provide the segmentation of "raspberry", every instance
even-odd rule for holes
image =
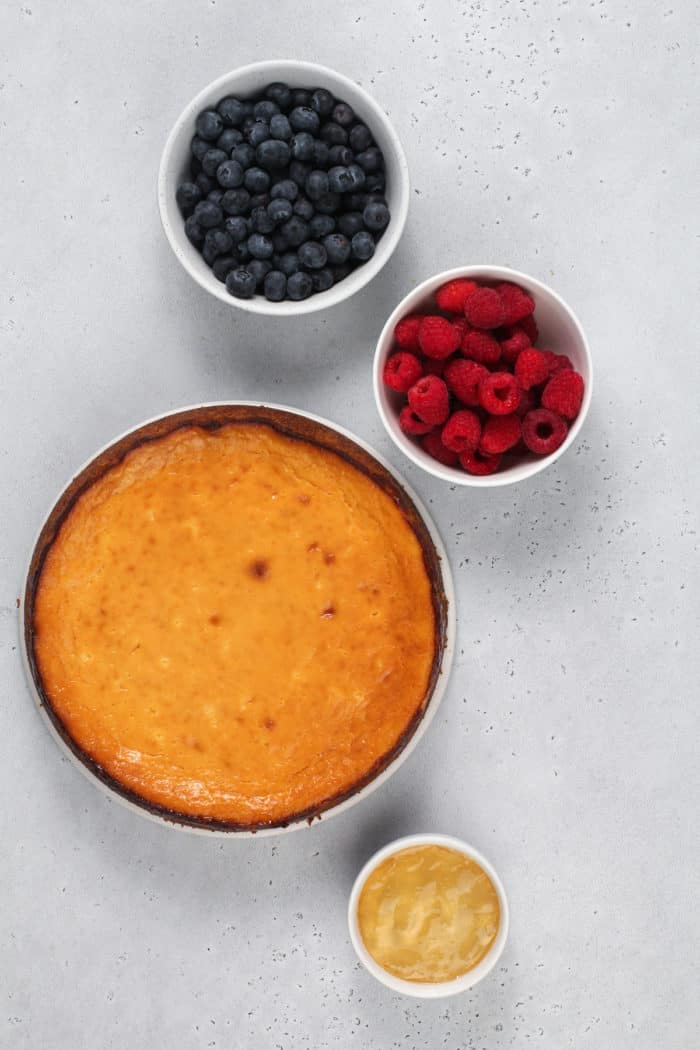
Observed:
[[[447,319],[437,316],[427,316],[421,320],[418,332],[419,345],[422,351],[427,357],[440,359],[446,358],[459,347],[459,333]]]
[[[420,443],[427,453],[435,459],[447,466],[455,466],[458,461],[458,456],[444,445],[442,441],[438,430],[433,430],[424,436]]]
[[[505,323],[505,313],[503,303],[498,292],[491,288],[478,288],[466,301],[464,307],[464,313],[470,324],[477,328],[486,329],[496,328]]]
[[[481,436],[479,447],[480,451],[488,455],[497,455],[510,449],[518,443],[521,435],[521,422],[517,415],[512,414],[505,416],[492,416],[485,422]]]
[[[408,404],[401,409],[399,416],[399,426],[404,433],[414,436],[425,435],[433,429],[433,425],[422,421]]]
[[[495,364],[501,357],[501,347],[497,340],[491,335],[483,331],[471,330],[464,335],[461,344],[462,353],[465,357],[485,365]]]
[[[542,394],[541,402],[544,409],[548,409],[570,420],[575,419],[579,412],[584,392],[584,380],[577,372],[570,370],[564,370],[556,373],[546,385]]]
[[[519,354],[530,346],[531,342],[529,337],[522,327],[515,325],[504,330],[504,336],[501,340],[501,349],[504,360],[510,364],[514,364]]]
[[[496,372],[484,377],[479,385],[479,401],[483,408],[493,415],[508,415],[515,411],[519,403],[520,397],[520,391],[516,378],[508,372]]]
[[[463,404],[474,407],[479,405],[479,384],[489,374],[487,369],[482,365],[476,362],[459,358],[454,358],[448,362],[444,372],[444,377],[449,389]]]
[[[510,283],[501,283],[496,287],[502,301],[504,316],[502,323],[509,325],[514,324],[533,314],[535,307],[534,301],[529,294],[517,285]]]
[[[448,282],[438,290],[435,297],[438,308],[446,312],[459,313],[463,311],[466,298],[477,289],[476,283],[466,278],[458,278]]]
[[[475,451],[462,453],[459,458],[462,466],[468,473],[478,476],[485,476],[495,473],[498,469],[501,459],[500,455],[487,455],[478,450]]]
[[[426,423],[437,425],[445,421],[449,413],[449,395],[446,383],[440,378],[432,375],[421,378],[408,392],[408,401],[410,406],[419,418]]]
[[[549,376],[553,375],[557,372],[569,369],[573,370],[573,364],[567,355],[559,354],[546,350],[541,352],[543,353],[547,361],[549,368]]]
[[[524,417],[522,425],[522,437],[528,449],[533,452],[542,455],[550,454],[560,446],[566,437],[568,429],[566,422],[557,414],[545,408],[541,408],[530,412]]]
[[[520,390],[520,399],[515,413],[521,418],[529,412],[537,408],[539,404],[538,399],[533,391]]]
[[[461,340],[467,332],[473,330],[464,316],[457,316],[450,319],[453,326],[458,332]]]
[[[539,331],[533,315],[522,318],[518,325],[527,335],[534,346],[537,343],[539,335]]]
[[[391,355],[385,363],[383,374],[384,383],[392,389],[402,393],[407,393],[408,389],[422,376],[423,370],[420,361],[412,354],[408,352],[399,352]]]
[[[419,350],[418,334],[418,330],[422,317],[419,315],[408,315],[401,319],[397,324],[394,330],[394,339],[396,343],[402,350],[415,351]]]
[[[454,412],[443,427],[441,434],[442,443],[450,450],[456,453],[461,453],[467,451],[474,451],[479,445],[481,434],[481,424],[477,414],[467,409]]]
[[[521,387],[527,390],[545,381],[549,375],[549,366],[547,360],[542,352],[531,347],[524,350],[518,355],[514,368],[514,373]]]

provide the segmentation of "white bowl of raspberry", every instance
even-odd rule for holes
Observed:
[[[392,440],[413,462],[431,474],[454,484],[485,488],[509,484],[529,478],[553,464],[576,440],[589,410],[592,390],[592,360],[586,336],[576,315],[553,289],[527,274],[500,266],[476,265],[444,271],[423,282],[400,302],[386,322],[378,342],[374,362],[374,393],[379,414]]]
[[[223,303],[257,314],[285,317],[326,309],[350,297],[370,282],[392,255],[405,225],[409,199],[408,168],[400,140],[389,119],[373,97],[352,80],[324,66],[295,60],[270,60],[241,67],[213,81],[188,103],[174,124],[163,151],[158,178],[158,201],[163,229],[174,254],[192,279]]]

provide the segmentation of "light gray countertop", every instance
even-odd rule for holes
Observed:
[[[698,1034],[698,496],[697,197],[691,195],[691,172],[697,176],[697,6],[689,0],[370,3],[278,2],[4,0],[0,8],[1,247],[3,271],[0,312],[2,531],[0,539],[0,789],[2,793],[0,1045],[11,1050],[362,1048],[693,1050]],[[95,791],[59,752],[34,711],[19,663],[15,603],[34,532],[65,479],[101,445],[143,419],[185,403],[230,398],[268,399],[320,412],[358,433],[396,464],[427,502],[449,550],[459,594],[458,656],[443,708],[420,747],[391,781],[349,814],[279,839],[222,842],[183,835],[143,821]],[[280,324],[246,315],[210,299],[181,271],[160,230],[155,193],[157,165],[167,131],[187,99],[216,75],[248,61],[278,55],[322,61],[361,81],[389,112],[404,142],[414,185],[408,227],[394,259],[370,288],[331,312]],[[598,380],[591,413],[579,444],[543,476],[503,491],[450,490],[414,469],[389,442],[374,408],[369,374],[373,345],[387,312],[415,283],[439,269],[474,261],[510,264],[552,284],[577,311],[590,337]],[[393,996],[359,968],[346,935],[345,902],[354,874],[372,850],[400,833],[432,829],[463,836],[493,860],[509,891],[513,925],[501,966],[472,993],[451,1001],[420,1003]]]

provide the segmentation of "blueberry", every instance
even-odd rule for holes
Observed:
[[[369,201],[369,194],[363,192],[348,194],[344,197],[343,202],[345,209],[353,212],[357,211],[362,212]]]
[[[225,193],[222,202],[223,209],[227,214],[238,216],[248,212],[250,205],[250,194],[245,188],[239,188],[238,189],[230,190]]]
[[[262,193],[251,196],[250,203],[250,208],[251,212],[256,209],[261,208],[266,209],[270,201],[270,195],[267,193]]]
[[[304,131],[300,131],[293,135],[290,143],[291,155],[294,160],[305,162],[309,162],[313,161],[314,155],[314,145],[315,141],[313,137],[309,132]]]
[[[229,234],[220,229],[212,229],[206,233],[202,250],[203,259],[211,266],[216,258],[220,256],[229,254],[233,247],[233,242]]]
[[[275,225],[285,222],[291,218],[293,213],[292,202],[284,198],[276,198],[271,201],[267,208],[268,214]]]
[[[341,195],[329,192],[321,196],[315,203],[316,211],[322,214],[334,214],[340,210],[342,202]]]
[[[313,292],[322,292],[327,290],[334,284],[334,279],[332,271],[328,268],[324,268],[311,273]]]
[[[279,257],[287,251],[289,247],[289,242],[283,233],[279,230],[275,230],[271,236],[271,238],[275,255]],[[275,262],[275,257],[273,256],[272,261]]]
[[[287,279],[284,273],[279,270],[272,270],[265,275],[263,291],[266,299],[273,302],[278,302],[284,300],[286,296]]]
[[[202,194],[199,188],[195,183],[189,182],[183,182],[178,187],[176,191],[176,200],[183,217],[189,216],[194,210],[195,206],[199,203],[202,198]]]
[[[287,293],[289,298],[294,301],[302,300],[310,296],[313,290],[313,285],[311,277],[305,273],[300,271],[291,275],[287,281]]]
[[[347,132],[338,124],[332,121],[323,124],[320,130],[320,137],[329,147],[335,145],[343,145],[347,144]]]
[[[255,103],[253,112],[256,120],[262,120],[269,123],[274,115],[279,114],[279,107],[276,102],[269,99],[265,99]]]
[[[294,214],[298,215],[307,222],[311,220],[315,213],[314,205],[304,196],[300,196],[295,202],[293,206]]]
[[[257,194],[266,193],[270,186],[270,175],[259,167],[251,167],[245,172],[244,181],[245,187],[253,194]]]
[[[344,128],[349,128],[355,121],[355,114],[351,107],[346,103],[342,102],[338,102],[333,111],[332,118],[334,122]]]
[[[247,139],[248,134],[251,129],[255,123],[255,118],[251,115],[246,117],[243,122],[242,126],[242,130],[245,138]]]
[[[339,283],[349,275],[351,271],[351,266],[347,264],[332,267],[332,272],[335,284]]]
[[[349,145],[352,150],[357,153],[366,150],[372,146],[373,142],[373,137],[367,126],[361,123],[357,123],[350,129],[348,137]]]
[[[238,244],[247,238],[248,234],[248,225],[245,219],[241,216],[230,216],[225,219],[224,228],[231,237],[234,244]]]
[[[390,220],[390,214],[386,205],[378,202],[369,202],[363,212],[363,221],[368,230],[374,232],[378,232],[384,229],[388,224]]]
[[[364,228],[363,218],[361,212],[357,211],[352,211],[344,214],[339,217],[337,223],[339,231],[350,239]]]
[[[215,176],[219,165],[228,160],[228,155],[223,151],[216,148],[212,148],[205,153],[202,162],[202,167],[205,174],[211,177]]]
[[[319,88],[312,93],[310,102],[311,106],[318,115],[323,118],[330,116],[336,103],[333,96],[327,89]]]
[[[306,194],[310,200],[315,201],[329,191],[329,176],[325,171],[315,170],[310,172],[305,182],[305,188]]]
[[[243,181],[243,170],[237,162],[229,159],[220,164],[216,171],[217,182],[225,189],[230,189],[239,187]]]
[[[271,191],[271,197],[273,200],[279,198],[286,199],[292,202],[296,200],[299,192],[299,188],[295,182],[290,179],[282,179],[273,185]]]
[[[383,193],[385,189],[385,175],[382,171],[372,174],[370,174],[366,177],[365,188],[369,193]]]
[[[352,150],[346,145],[336,145],[329,148],[329,164],[332,166],[341,165],[346,167],[354,162],[354,155]]]
[[[355,160],[366,173],[370,174],[378,171],[383,168],[383,156],[380,150],[376,147],[371,147],[356,154]]]
[[[217,110],[225,126],[230,128],[235,127],[239,127],[242,123],[246,115],[246,111],[245,104],[233,97],[229,96],[222,99],[217,106]]]
[[[281,226],[281,231],[286,238],[291,246],[297,247],[306,241],[309,237],[309,224],[297,215],[293,215],[290,219]]]
[[[290,150],[289,146],[286,142],[273,138],[265,141],[258,145],[256,153],[256,158],[259,165],[268,170],[280,170],[286,168],[290,161]]]
[[[301,266],[308,269],[320,269],[325,266],[327,259],[327,252],[323,245],[315,241],[311,240],[301,245],[298,250],[298,256]]]
[[[328,261],[332,266],[341,265],[347,261],[351,252],[351,245],[349,240],[343,235],[339,233],[332,233],[324,238],[323,243],[327,253]]]
[[[275,223],[270,215],[266,206],[260,206],[253,209],[251,213],[251,221],[254,232],[261,234],[268,234],[272,232],[275,227]]]
[[[283,114],[278,113],[271,118],[270,125],[270,131],[272,138],[288,142],[292,137],[292,130],[288,118]]]
[[[317,214],[311,218],[309,225],[311,236],[316,240],[320,240],[335,230],[336,223],[331,215]]]
[[[255,120],[247,132],[247,139],[250,144],[257,148],[260,144],[268,139],[270,135],[269,126],[267,122]]]
[[[232,295],[239,298],[248,299],[254,297],[256,286],[256,281],[254,276],[245,268],[238,268],[230,272],[226,279],[226,287],[228,292]]]
[[[328,167],[330,163],[330,156],[328,144],[320,139],[317,138],[313,140],[313,156],[312,163],[315,168],[320,168],[324,169]]]
[[[374,255],[375,249],[375,240],[369,232],[364,230],[356,233],[352,238],[351,245],[352,257],[361,262],[367,261]]]
[[[224,193],[223,190],[217,188],[210,191],[207,196],[207,200],[215,204],[220,206],[222,202]]]
[[[289,113],[289,120],[292,127],[295,131],[305,131],[315,135],[319,129],[320,123],[318,114],[308,106],[297,106]]]
[[[247,269],[254,277],[258,286],[262,283],[266,275],[272,268],[270,262],[254,258],[247,264]]]
[[[306,178],[311,171],[312,170],[310,165],[295,160],[290,163],[288,175],[300,188],[304,187]]]
[[[287,84],[280,82],[274,82],[267,86],[265,90],[265,96],[275,102],[281,111],[286,111],[292,106],[292,92]]]
[[[222,118],[215,110],[205,110],[199,114],[196,120],[196,130],[199,137],[209,142],[215,141],[223,131],[224,125]]]
[[[269,237],[257,232],[252,234],[248,239],[247,246],[251,256],[256,259],[262,260],[271,258],[273,251],[273,244]]]
[[[328,173],[328,187],[331,192],[340,193],[351,191],[356,189],[352,175],[349,168],[341,166],[333,166]]]
[[[235,250],[239,263],[246,264],[250,261],[251,256],[247,246],[247,240],[240,243]]]
[[[209,201],[202,201],[196,205],[194,212],[194,216],[197,222],[205,229],[210,229],[219,225],[223,222],[223,214],[221,206]]]
[[[232,150],[241,143],[243,142],[243,136],[240,130],[233,128],[227,128],[219,138],[216,143],[217,148],[221,149],[230,155]]]
[[[285,252],[279,259],[277,264],[280,271],[287,276],[290,276],[299,271],[299,263],[297,255],[295,252]]]
[[[219,257],[214,261],[212,269],[215,276],[220,282],[225,282],[228,273],[239,265],[237,258],[228,255]]]
[[[205,153],[211,148],[211,144],[198,136],[194,136],[190,145],[190,151],[192,156],[201,163]]]
[[[201,247],[204,241],[204,229],[193,215],[186,219],[184,225],[185,233],[189,241],[197,248]]]
[[[307,107],[311,105],[311,92],[305,89],[293,89],[292,94],[291,103],[292,107]]]
[[[255,163],[255,149],[248,143],[244,142],[235,147],[231,152],[231,159],[240,164],[244,171]]]
[[[214,180],[210,178],[202,172],[196,177],[195,182],[203,196],[205,196],[210,192],[216,188],[216,184]]]
[[[253,118],[254,107],[254,103],[250,100],[243,100],[241,104],[243,112],[243,120],[249,119]]]

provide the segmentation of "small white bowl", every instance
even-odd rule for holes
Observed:
[[[328,308],[350,297],[362,288],[380,271],[395,249],[405,226],[409,199],[409,179],[407,162],[398,136],[387,116],[373,98],[355,82],[333,70],[313,63],[291,60],[272,60],[246,65],[222,76],[203,89],[185,108],[178,118],[167,140],[161,159],[158,180],[158,200],[162,224],[169,243],[182,266],[199,285],[223,302],[250,312],[274,316],[301,315]],[[176,187],[189,171],[190,143],[195,131],[195,119],[199,112],[228,95],[246,98],[278,80],[299,88],[325,87],[337,98],[347,101],[368,126],[384,156],[387,183],[386,196],[392,219],[377,245],[374,256],[328,290],[299,301],[268,302],[261,294],[245,301],[231,296],[187,239],[175,197]]]
[[[571,308],[547,285],[524,273],[504,267],[489,265],[473,265],[445,271],[426,280],[400,302],[387,321],[377,343],[374,361],[374,390],[377,407],[384,426],[396,445],[416,464],[434,476],[454,484],[484,488],[503,486],[531,477],[550,466],[576,441],[589,409],[592,391],[592,361],[589,346],[581,324]],[[566,439],[561,446],[548,456],[529,455],[516,463],[487,476],[470,475],[462,469],[441,464],[401,430],[397,417],[404,398],[383,383],[384,364],[393,350],[393,330],[403,316],[417,311],[436,310],[433,297],[438,288],[448,281],[460,276],[492,282],[511,282],[520,285],[532,296],[536,303],[535,316],[540,334],[538,342],[541,348],[568,355],[585,382],[585,392],[579,415],[570,426]]]
[[[397,839],[381,849],[370,858],[357,876],[349,899],[348,920],[350,937],[357,956],[369,973],[392,991],[417,998],[442,998],[458,994],[468,990],[480,981],[494,968],[502,953],[507,939],[509,926],[509,912],[507,899],[502,882],[492,866],[481,853],[461,840],[450,836],[427,834],[418,834]],[[450,981],[432,983],[414,982],[395,977],[379,965],[366,948],[360,932],[358,918],[358,905],[360,894],[370,874],[387,858],[404,849],[426,845],[440,846],[460,852],[478,864],[489,877],[497,893],[500,910],[500,920],[497,935],[490,949],[477,965],[460,977]]]

